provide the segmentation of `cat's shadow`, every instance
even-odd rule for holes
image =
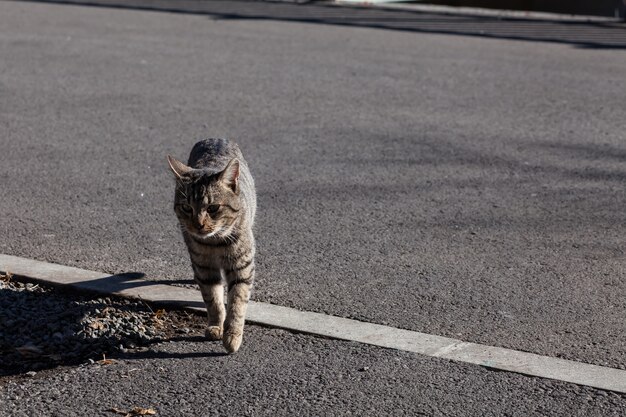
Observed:
[[[196,285],[192,279],[175,279],[152,281],[143,279],[146,275],[142,272],[126,272],[89,280],[82,281],[78,286],[80,291],[85,291],[102,294],[117,293],[127,290],[161,284],[166,285]],[[67,291],[72,291],[72,287],[67,287]],[[23,280],[29,280],[25,276]]]
[[[172,279],[168,280],[160,280],[155,283],[166,285],[192,285],[197,286],[196,282],[192,279]]]

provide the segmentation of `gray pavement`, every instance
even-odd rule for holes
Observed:
[[[114,410],[127,412],[136,407],[153,410],[160,416],[286,415],[425,415],[538,416],[542,415],[593,416],[622,416],[626,410],[625,395],[557,381],[525,376],[352,342],[332,340],[253,325],[246,326],[245,341],[239,354],[227,356],[220,343],[207,342],[203,339],[205,316],[175,311],[144,303],[132,303],[111,297],[93,299],[83,294],[27,284],[22,286],[10,280],[0,283],[0,304],[15,320],[12,328],[3,327],[5,316],[0,316],[0,349],[26,343],[32,355],[0,357],[0,416],[110,416]],[[70,330],[66,342],[50,334],[49,328]],[[138,324],[149,337],[139,337],[129,328]],[[20,326],[21,342],[10,336],[16,325]],[[19,306],[12,312],[7,304]]]
[[[580,386],[506,373],[354,343],[327,340],[249,325],[246,338],[255,342],[245,343],[237,355],[225,356],[221,344],[205,342],[196,334],[151,346],[148,351],[128,354],[109,365],[92,364],[84,367],[63,369],[51,375],[44,374],[11,382],[0,389],[0,415],[16,417],[41,415],[60,416],[113,416],[109,409],[129,410],[135,407],[152,408],[161,416],[217,416],[232,415],[295,416],[348,415],[371,416],[447,416],[451,415],[500,416],[622,416],[626,410],[623,396]]]
[[[257,232],[259,247],[258,281],[253,299],[472,341],[625,369],[624,312],[626,308],[624,264],[626,154],[623,101],[626,55],[619,45],[623,27],[556,26],[551,36],[562,40],[549,42],[513,40],[505,36],[462,36],[444,31],[395,30],[285,18],[250,18],[234,12],[189,15],[103,8],[0,2],[0,176],[4,198],[0,199],[0,252],[113,273],[140,271],[149,279],[187,283],[192,275],[171,207],[173,185],[164,160],[167,152],[184,159],[196,139],[211,136],[234,137],[242,146],[256,179],[260,202]],[[225,2],[206,2],[216,7],[236,7]],[[458,21],[443,22],[444,28],[456,27]]]

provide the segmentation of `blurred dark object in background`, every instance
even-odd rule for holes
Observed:
[[[502,9],[541,12],[612,17],[625,18],[626,0],[429,0],[421,3],[425,3],[461,7],[472,7]]]

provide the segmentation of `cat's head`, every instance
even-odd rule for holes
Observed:
[[[169,165],[176,178],[176,189],[174,207],[175,212],[183,228],[188,232],[200,238],[225,237],[229,236],[234,229],[241,213],[241,204],[239,188],[239,182],[240,164],[238,159],[232,159],[223,171],[216,173],[201,169],[195,169],[188,166],[168,155]]]

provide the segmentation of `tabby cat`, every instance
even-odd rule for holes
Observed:
[[[256,197],[253,179],[237,143],[223,139],[206,139],[195,144],[191,151],[187,165],[168,155],[168,162],[176,178],[174,207],[190,257],[195,279],[199,286],[207,309],[208,319],[207,338],[211,340],[221,340],[227,352],[236,352],[241,345],[246,311],[255,273],[255,243],[252,229],[256,208]],[[227,285],[227,308],[224,307],[224,280]]]

